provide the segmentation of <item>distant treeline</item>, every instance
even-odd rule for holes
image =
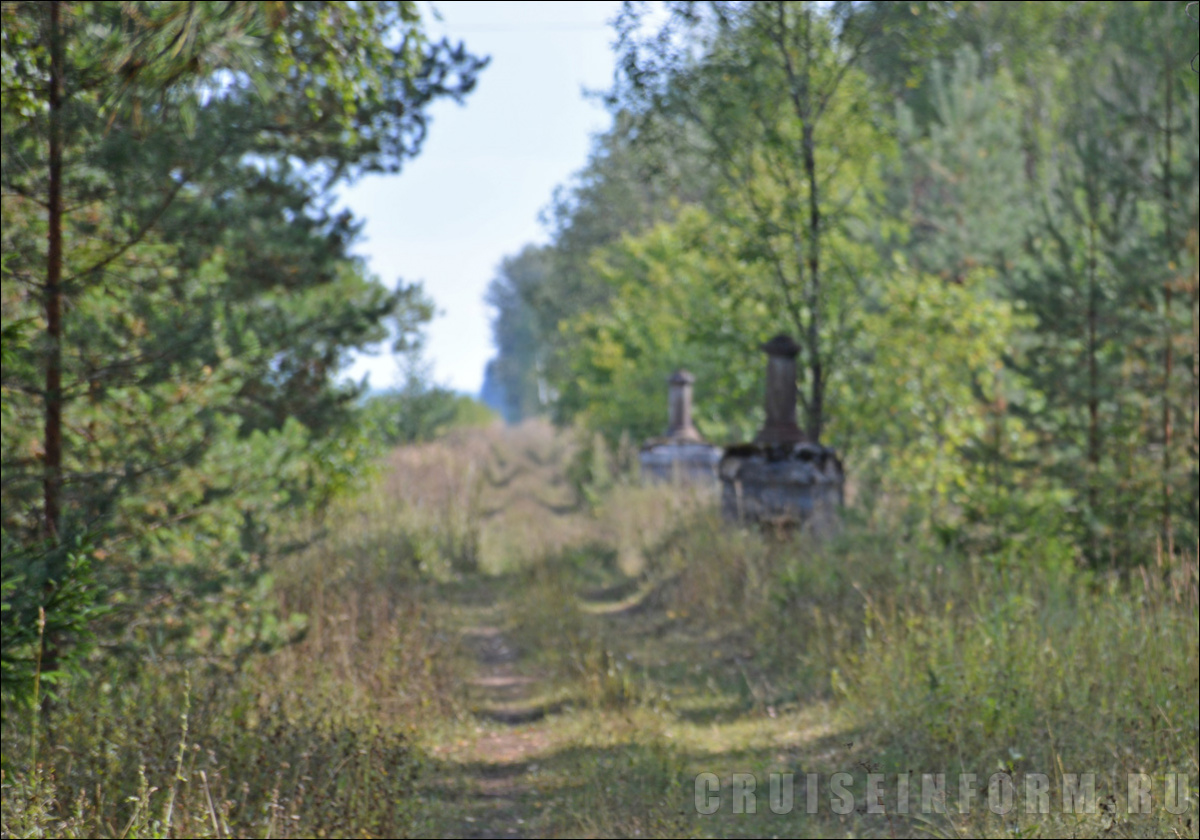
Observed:
[[[665,377],[681,365],[695,373],[695,424],[716,443],[746,439],[761,421],[762,360],[755,345],[782,331],[800,342],[799,412],[808,435],[839,448],[863,508],[910,518],[958,543],[995,549],[1014,539],[1060,538],[1090,563],[1124,565],[1156,550],[1196,550],[1198,493],[1197,221],[1200,187],[1196,24],[1183,3],[690,2],[626,6],[617,23],[618,74],[607,99],[614,127],[596,139],[589,163],[547,211],[553,241],[507,258],[488,289],[498,354],[488,367],[485,394],[511,420],[543,412],[616,438],[659,434],[665,422]]]

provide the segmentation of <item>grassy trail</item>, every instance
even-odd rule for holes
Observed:
[[[450,818],[438,827],[447,835],[466,837],[525,837],[536,815],[540,792],[531,773],[551,743],[543,727],[545,709],[535,703],[541,679],[522,672],[519,654],[500,626],[506,622],[503,607],[495,603],[459,605],[463,646],[473,660],[463,684],[463,701],[473,710],[474,726],[468,726],[457,739],[432,746],[432,754],[441,760],[446,786],[435,790],[434,800],[446,803],[437,810]]]
[[[416,480],[409,507],[454,496],[479,527],[468,540],[475,561],[429,592],[454,639],[457,717],[426,729],[425,746],[435,765],[423,789],[429,834],[464,837],[606,836],[966,836],[981,834],[1143,836],[1188,829],[1185,820],[1159,811],[1144,823],[1110,815],[1039,814],[1006,821],[977,806],[968,813],[898,813],[898,773],[977,771],[986,803],[988,773],[1088,768],[1117,780],[1132,770],[1182,768],[1194,779],[1197,749],[1195,624],[1195,563],[1161,585],[1150,580],[1132,603],[1162,602],[1161,612],[1137,615],[1120,598],[1080,596],[1071,577],[1060,595],[983,570],[902,559],[903,547],[887,541],[874,553],[810,554],[804,543],[724,526],[710,499],[632,485],[609,487],[598,506],[581,504],[568,479],[573,444],[544,425],[529,424],[399,453],[398,473]],[[772,814],[768,781],[772,773],[793,774],[792,805]],[[695,781],[700,773],[717,774],[717,813],[699,814]],[[759,786],[747,813],[737,813],[733,774],[752,773]],[[866,774],[886,771],[883,808],[866,808]],[[849,810],[828,786],[834,773],[847,773],[854,804]],[[1044,657],[1057,644],[1063,653],[1056,670],[1046,671]],[[1090,642],[1118,627],[1124,640],[1114,645]],[[1147,726],[1124,715],[1151,708]],[[451,488],[436,486],[455,473],[463,479]],[[1113,697],[1110,705],[1082,698]]]
[[[437,833],[463,837],[526,837],[566,833],[579,835],[758,834],[763,824],[743,818],[701,828],[689,779],[706,770],[725,776],[735,768],[831,768],[853,757],[853,742],[834,729],[823,704],[773,706],[770,677],[756,665],[753,640],[735,624],[725,626],[667,608],[665,591],[679,585],[675,575],[654,574],[645,549],[682,514],[706,503],[677,496],[664,506],[661,491],[629,488],[648,520],[634,527],[575,502],[566,477],[571,448],[545,426],[491,431],[486,451],[476,442],[466,469],[483,475],[476,502],[483,521],[480,570],[438,587],[437,598],[457,638],[459,705],[470,712],[459,723],[438,729],[428,748],[439,764],[427,792]]]
[[[1194,553],[1169,559],[1152,547],[1121,572],[1081,565],[1052,533],[1011,540],[1003,551],[947,546],[921,528],[847,511],[845,532],[827,543],[727,525],[710,497],[611,479],[614,472],[579,470],[588,459],[628,457],[578,445],[544,424],[459,432],[432,444],[396,449],[381,480],[367,494],[343,500],[320,520],[293,523],[295,550],[281,554],[259,618],[298,616],[304,632],[233,667],[225,659],[98,660],[95,679],[73,683],[54,717],[53,749],[33,750],[38,718],[14,716],[5,730],[0,836],[127,837],[608,837],[1086,837],[1196,836],[1200,743],[1200,571]],[[1018,786],[1016,811],[1000,815],[987,809],[988,780],[1001,770]],[[1091,773],[1096,787],[1092,811],[1063,807],[1074,775]],[[1147,813],[1129,813],[1133,775],[1153,786]],[[944,773],[946,787],[925,802],[924,780]],[[871,773],[882,782],[882,807],[868,807]],[[1045,800],[1024,793],[1039,776]],[[974,801],[959,785],[974,773]],[[901,777],[912,785],[904,814]]]

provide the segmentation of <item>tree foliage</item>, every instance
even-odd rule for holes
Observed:
[[[317,507],[358,479],[367,459],[367,438],[356,427],[358,388],[337,381],[348,354],[390,337],[403,345],[431,314],[414,285],[385,289],[351,251],[360,226],[348,212],[335,209],[332,188],[366,172],[394,172],[420,149],[428,130],[427,105],[439,97],[464,98],[485,63],[458,45],[428,41],[413,3],[28,3],[3,5],[3,307],[4,331],[3,527],[6,541],[5,604],[34,584],[8,585],[9,540],[37,563],[56,566],[42,576],[47,597],[62,605],[81,550],[123,613],[155,604],[141,631],[188,633],[188,615],[215,596],[243,601],[266,568],[268,514],[289,507]],[[51,618],[49,648],[65,652],[69,634]]]
[[[1198,41],[1183,4],[781,3],[680,2],[657,7],[628,3],[617,24],[618,72],[608,98],[614,127],[597,139],[591,162],[552,206],[551,243],[536,250],[537,272],[497,279],[494,371],[544,369],[555,416],[618,440],[624,431],[639,439],[661,431],[666,375],[680,365],[696,373],[696,424],[716,443],[744,440],[757,428],[761,389],[758,343],[782,329],[802,344],[798,401],[807,431],[840,449],[861,503],[877,511],[907,510],[947,538],[999,545],[1050,531],[1090,562],[1122,564],[1158,543],[1168,551],[1196,540],[1198,343],[1197,338],[1197,78],[1188,65]]]

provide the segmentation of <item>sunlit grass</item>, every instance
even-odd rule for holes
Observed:
[[[1196,798],[1200,645],[1196,557],[1167,559],[1151,551],[1133,574],[1108,576],[1077,567],[1052,541],[1024,540],[1020,555],[975,556],[940,547],[926,535],[848,520],[841,536],[823,541],[729,526],[718,516],[712,496],[618,481],[584,505],[563,477],[577,446],[540,425],[512,431],[491,429],[396,452],[374,490],[330,509],[322,521],[290,524],[287,541],[305,547],[276,561],[272,600],[303,629],[289,644],[235,662],[188,659],[154,648],[138,663],[110,657],[74,683],[42,723],[37,765],[30,760],[34,717],[15,715],[4,730],[4,836],[430,836],[479,832],[579,836],[1059,836],[1194,834],[1194,813],[1127,814],[1123,781],[1128,773],[1149,773],[1162,793],[1166,773],[1184,773]],[[939,815],[897,813],[895,778],[900,774],[975,772],[986,797],[986,779],[998,771],[1047,774],[1052,802],[1061,798],[1064,774],[1095,772],[1102,807],[1093,814],[992,815],[985,807]],[[816,813],[806,813],[804,779],[849,771],[861,807],[867,772],[885,776],[885,814],[835,814],[822,787]],[[797,805],[787,814],[771,814],[763,793],[756,815],[732,813],[731,774],[794,773]],[[719,775],[723,807],[711,817],[696,813],[694,778],[705,771]],[[476,651],[486,639],[503,639],[510,653],[490,666]]]

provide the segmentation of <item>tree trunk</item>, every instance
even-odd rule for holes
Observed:
[[[823,400],[825,385],[823,375],[823,362],[820,350],[820,296],[821,286],[819,245],[821,230],[821,218],[815,160],[815,153],[812,122],[811,118],[805,121],[802,132],[804,163],[806,175],[809,185],[809,230],[810,240],[808,250],[809,290],[809,307],[810,311],[808,343],[808,361],[811,377],[811,392],[809,402],[808,435],[814,443],[819,442],[823,427]]]
[[[1088,445],[1087,452],[1088,466],[1087,489],[1089,524],[1088,522],[1088,544],[1092,562],[1098,562],[1099,556],[1098,536],[1094,523],[1097,515],[1099,468],[1101,449],[1099,415],[1099,376],[1097,354],[1098,339],[1097,334],[1098,308],[1095,207],[1088,209],[1093,218],[1089,227],[1087,334],[1088,394]]]
[[[1163,445],[1161,470],[1162,534],[1163,543],[1169,559],[1174,553],[1172,518],[1172,440],[1173,434],[1170,390],[1172,379],[1174,337],[1172,327],[1173,291],[1174,277],[1168,277],[1164,287],[1164,305],[1163,326],[1165,349],[1161,402],[1161,415]],[[1172,220],[1172,195],[1171,172],[1173,144],[1173,77],[1172,68],[1168,66],[1165,70],[1167,88],[1166,93],[1166,116],[1164,127],[1165,152],[1161,168],[1165,247],[1168,263],[1173,273],[1175,248]]]
[[[1200,509],[1200,232],[1194,229],[1189,234],[1193,262],[1190,286],[1191,332],[1192,343],[1191,390],[1192,440],[1191,442],[1192,480],[1190,511]]]
[[[48,244],[46,279],[44,294],[46,325],[46,347],[44,413],[44,532],[49,539],[58,539],[61,510],[63,446],[62,435],[62,343],[63,335],[62,312],[62,280],[63,258],[62,233],[63,214],[62,193],[62,174],[63,160],[61,115],[63,94],[64,54],[61,26],[61,2],[51,0],[48,11],[50,56],[49,121]]]

